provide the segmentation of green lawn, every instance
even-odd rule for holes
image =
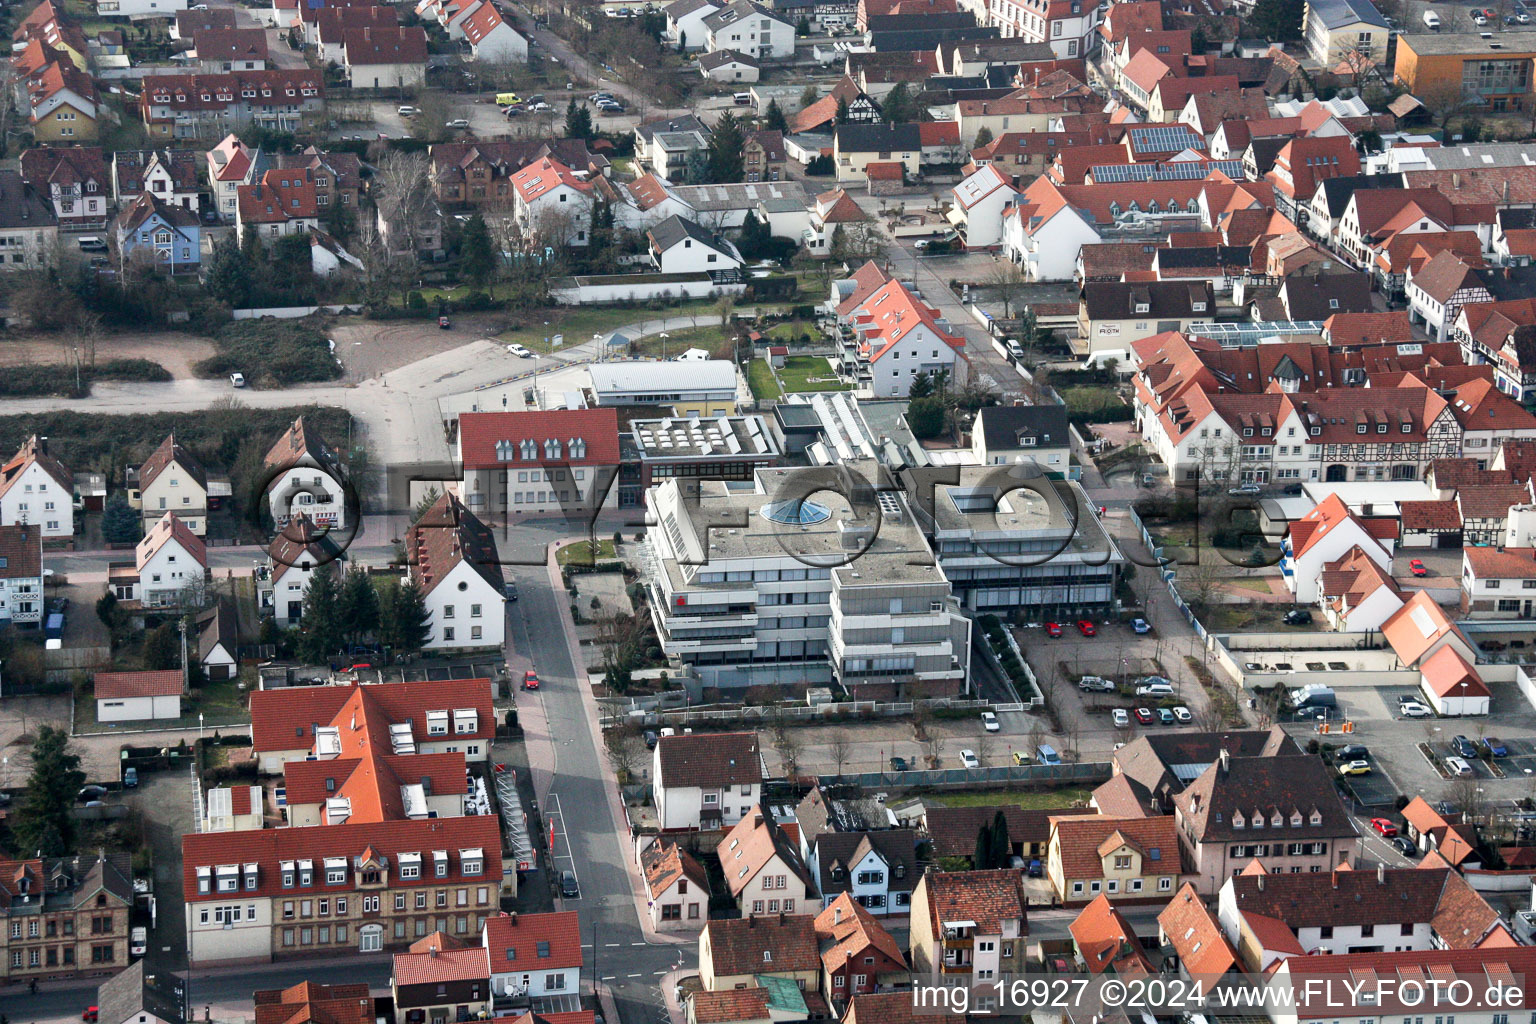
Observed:
[[[1124,401],[1113,388],[1094,386],[1063,388],[1058,390],[1071,413],[1093,412],[1105,408],[1126,409]]]
[[[1089,790],[1079,787],[1059,788],[1061,789],[1029,790],[1017,789],[944,792],[924,796],[924,800],[947,806],[972,806],[1013,805],[1028,809],[1048,809],[1068,807],[1076,802],[1086,802],[1091,794]]]
[[[74,721],[76,735],[106,734],[115,731],[172,730],[197,728],[200,723],[209,731],[219,727],[249,726],[251,716],[241,707],[237,680],[208,683],[200,688],[194,688],[182,700],[182,714],[178,719],[113,723],[99,723],[96,717],[96,701],[89,691],[76,697]]]
[[[783,369],[777,371],[787,393],[841,391],[850,390],[850,386],[837,378],[828,361],[822,357],[797,356],[788,358]],[[821,378],[814,382],[810,378]]]
[[[773,341],[783,344],[798,343],[802,335],[808,335],[813,342],[819,339],[821,334],[819,327],[814,322],[801,320],[794,320],[774,325],[766,333],[766,337]]]
[[[572,564],[590,564],[595,561],[612,560],[615,556],[615,550],[612,538],[598,540],[598,550],[594,558],[589,541],[578,541],[557,549],[556,556],[557,564],[563,565]]]
[[[598,306],[554,307],[543,311],[528,325],[503,332],[499,337],[504,343],[519,342],[535,352],[548,353],[554,349],[547,340],[556,334],[563,334],[565,348],[590,341],[594,334],[606,334],[625,326],[664,318],[716,312],[714,302],[701,300],[680,306],[669,306],[660,310]],[[674,338],[683,332],[673,332]]]
[[[689,348],[700,348],[709,352],[712,358],[730,358],[734,347],[720,326],[709,326],[669,331],[667,339],[662,339],[659,334],[646,336],[629,347],[632,355],[656,359],[671,359],[680,355]]]
[[[768,363],[761,359],[754,359],[747,365],[747,379],[754,398],[761,399],[779,399],[783,393],[773,375]]]

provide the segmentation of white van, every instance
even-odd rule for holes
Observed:
[[[86,252],[104,252],[108,251],[108,246],[105,240],[98,236],[92,236],[88,235],[79,237],[77,241],[80,250]]]
[[[129,951],[131,956],[138,957],[144,956],[147,951],[147,928],[140,926],[131,929],[130,947]]]
[[[1428,10],[1423,12],[1422,19],[1426,27],[1432,31],[1438,32],[1441,27],[1441,19],[1437,12]]]
[[[744,106],[751,105],[752,101],[750,92],[738,92],[733,94],[733,101],[734,105]]]

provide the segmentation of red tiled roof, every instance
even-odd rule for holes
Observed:
[[[969,921],[974,923],[974,932],[979,935],[999,935],[1002,931],[1002,922],[1014,920],[1025,922],[1027,918],[1027,903],[1022,888],[1022,873],[1017,869],[997,869],[962,872],[937,872],[924,875],[920,884],[926,887],[933,936],[941,935],[943,921]]]
[[[547,969],[564,969],[583,965],[578,914],[573,911],[550,913],[518,914],[502,914],[486,919],[484,936],[493,973]]]
[[[1186,883],[1157,917],[1159,926],[1179,956],[1182,969],[1201,986],[1201,991],[1208,991],[1218,977],[1241,967],[1236,952],[1190,882]]]
[[[867,164],[865,170],[867,178],[872,181],[887,180],[901,181],[904,177],[905,167],[901,161],[875,161]]]
[[[1404,501],[1398,503],[1399,516],[1403,531],[1443,530],[1448,531],[1460,530],[1462,526],[1460,511],[1454,498],[1444,500]],[[1482,548],[1472,548],[1467,550],[1489,550]]]
[[[393,981],[396,986],[434,984],[490,978],[490,973],[487,949],[482,947],[455,949],[439,949],[435,952],[395,953],[393,960]]]
[[[360,700],[369,714],[377,714],[390,722],[411,721],[417,743],[428,742],[427,711],[474,707],[477,713],[477,731],[456,738],[484,741],[492,737],[495,724],[489,679],[479,679],[386,683],[368,685],[304,687],[254,691],[249,697],[254,751],[310,750],[314,742],[314,726],[331,724],[351,700]]]
[[[428,53],[427,41],[424,29],[419,26],[376,25],[345,30],[343,37],[344,58],[347,66],[383,64],[420,64],[426,61]]]
[[[689,1018],[700,1024],[731,1024],[735,1022],[765,1020],[770,1019],[767,990],[759,987],[694,992],[690,997]]]
[[[919,122],[919,130],[920,140],[923,147],[957,146],[960,142],[959,127],[958,122],[950,121]]]
[[[460,458],[464,469],[500,468],[516,464],[541,465],[545,463],[578,466],[615,466],[620,460],[617,412],[612,408],[592,409],[470,413],[461,414],[459,421]],[[534,441],[536,452],[533,460],[523,460],[521,454],[523,441]],[[585,454],[578,459],[571,456],[571,440],[585,441]],[[497,447],[500,442],[510,442],[512,459],[499,458]],[[548,441],[559,441],[560,455],[554,458],[546,458]]]
[[[154,671],[97,672],[94,678],[94,692],[97,699],[118,699],[161,696],[180,696],[184,691],[182,670]]]
[[[174,540],[201,566],[206,566],[206,548],[201,538],[197,537],[175,513],[169,511],[152,526],[149,532],[136,546],[136,567],[141,571],[151,558],[167,543]]]
[[[530,202],[560,186],[564,186],[583,193],[591,191],[592,185],[576,176],[569,167],[547,156],[513,174],[511,180],[514,187],[525,203]]]

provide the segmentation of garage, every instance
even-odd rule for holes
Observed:
[[[183,673],[179,670],[96,673],[94,679],[97,720],[104,723],[172,719],[180,718],[180,703],[184,688]]]

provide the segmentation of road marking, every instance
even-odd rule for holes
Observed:
[[[604,945],[609,948],[615,948],[620,946],[620,943],[608,943]]]
[[[616,976],[604,976],[600,979],[603,981],[609,981],[616,980]]]
[[[630,943],[633,946],[644,946],[648,945],[648,943],[640,941]]]
[[[626,976],[629,978],[639,978],[644,975],[637,973],[635,974],[630,974]]]
[[[589,949],[593,948],[593,945],[589,943],[583,943],[580,948],[585,949]]]
[[[657,971],[653,972],[653,976],[663,976],[670,972],[664,971]]]

